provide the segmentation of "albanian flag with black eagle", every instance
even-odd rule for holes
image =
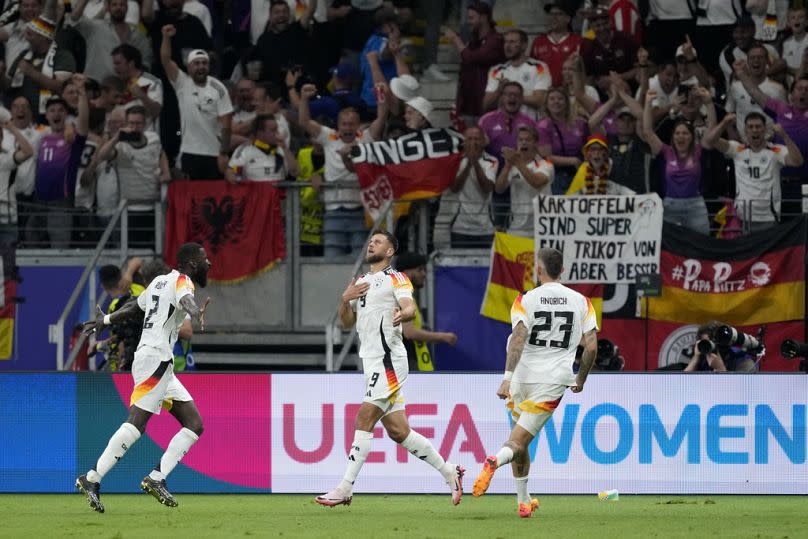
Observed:
[[[179,247],[186,242],[197,242],[203,245],[212,264],[208,277],[215,282],[237,282],[251,277],[270,268],[285,256],[284,227],[281,206],[283,193],[269,182],[244,181],[235,185],[221,181],[182,181],[172,182],[169,187],[164,258],[171,267],[176,267],[176,254]]]
[[[374,221],[378,219],[386,203],[390,201],[425,199],[438,196],[454,182],[462,157],[462,135],[451,129],[428,128],[410,133],[394,139],[360,144],[354,148],[351,155],[360,185],[362,201],[367,212]]]

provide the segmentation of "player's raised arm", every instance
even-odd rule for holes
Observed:
[[[597,331],[594,329],[589,331],[582,336],[581,343],[584,348],[578,373],[576,377],[576,385],[570,389],[576,393],[581,392],[587,377],[594,363],[597,353]]]
[[[210,297],[207,298],[201,308],[196,303],[192,294],[186,294],[180,298],[179,302],[182,307],[188,314],[191,318],[193,322],[197,322],[201,330],[204,331],[204,318],[206,310],[210,302]]]
[[[96,319],[82,323],[82,333],[86,334],[99,333],[107,326],[113,324],[117,324],[132,317],[137,313],[141,312],[141,309],[136,301],[129,301],[122,306],[119,310],[111,314],[105,314],[97,304]]]
[[[514,328],[508,342],[506,361],[506,366],[504,378],[497,392],[497,396],[501,399],[507,399],[510,394],[510,381],[517,366],[522,356],[525,344],[527,340],[528,332],[526,325],[520,320]]]

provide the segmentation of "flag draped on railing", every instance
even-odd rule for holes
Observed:
[[[267,182],[241,182],[235,185],[222,181],[179,181],[170,183],[166,221],[165,259],[174,268],[176,263],[176,253],[179,246],[187,242],[198,242],[204,246],[212,265],[209,275],[211,281],[236,282],[249,278],[272,267],[275,263],[285,257],[284,226],[281,207],[282,191]]]

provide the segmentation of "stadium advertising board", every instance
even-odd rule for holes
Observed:
[[[808,474],[806,467],[806,377],[795,375],[623,375],[591,375],[583,394],[568,393],[531,450],[533,465],[530,473],[532,491],[540,493],[592,493],[613,488],[628,493],[807,494]],[[343,474],[347,450],[353,437],[353,422],[364,385],[362,375],[309,375],[277,374],[272,376],[272,492],[324,492],[338,483]],[[509,424],[504,405],[494,394],[501,378],[497,375],[411,375],[403,389],[413,427],[431,440],[443,456],[466,467],[468,491],[487,454],[494,453],[508,436]],[[389,440],[378,427],[370,455],[356,483],[355,492],[407,493],[447,491],[440,475]],[[488,492],[514,492],[509,468],[496,475]]]

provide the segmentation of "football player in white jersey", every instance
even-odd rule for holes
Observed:
[[[401,388],[407,377],[409,368],[406,350],[402,341],[402,323],[412,320],[416,314],[412,294],[412,286],[407,276],[393,269],[389,264],[399,246],[396,238],[387,231],[374,231],[368,244],[365,262],[370,265],[370,271],[358,279],[354,278],[343,293],[339,313],[344,328],[356,326],[360,342],[359,355],[362,361],[366,385],[365,397],[356,417],[354,438],[348,458],[348,465],[342,482],[333,490],[314,499],[323,506],[351,505],[354,482],[369,453],[375,425],[381,421],[391,439],[440,472],[449,485],[454,505],[460,504],[462,494],[463,467],[446,462],[426,438],[410,428],[405,411]]]
[[[189,393],[173,374],[173,347],[187,314],[204,330],[204,317],[210,298],[199,308],[194,299],[195,285],[206,287],[210,263],[203,247],[196,243],[186,243],[179,248],[177,256],[177,270],[156,277],[135,301],[130,302],[114,313],[105,315],[99,307],[96,320],[84,323],[84,333],[96,333],[112,323],[119,323],[140,310],[146,312],[142,333],[132,367],[132,373],[135,385],[131,396],[129,414],[126,420],[113,435],[94,468],[77,478],[76,487],[86,495],[90,507],[101,514],[105,511],[99,495],[101,479],[138,439],[145,430],[149,418],[165,407],[183,427],[171,440],[163,456],[152,472],[141,481],[141,489],[155,497],[161,503],[170,507],[178,506],[177,502],[167,488],[165,479],[203,432],[202,418]]]
[[[563,256],[560,251],[545,247],[538,252],[537,271],[540,286],[516,298],[511,311],[512,333],[508,344],[505,376],[496,394],[500,399],[508,399],[508,405],[515,423],[509,438],[496,455],[487,457],[483,468],[474,484],[473,495],[477,498],[485,493],[496,469],[511,462],[517,487],[518,513],[521,518],[529,518],[538,506],[538,501],[528,495],[527,483],[530,461],[528,447],[560,403],[563,394],[568,387],[577,393],[582,390],[597,353],[597,326],[595,312],[588,298],[558,282],[563,270]],[[583,345],[584,349],[577,377],[572,368],[579,343]]]

